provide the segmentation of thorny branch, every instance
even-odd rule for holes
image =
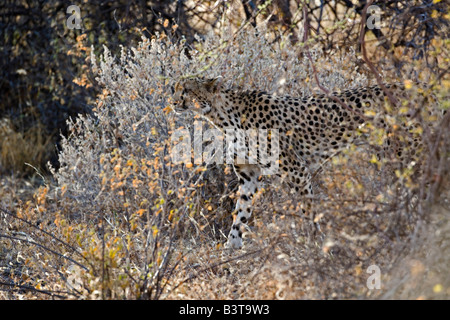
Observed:
[[[304,30],[303,41],[305,48],[305,53],[310,61],[313,71],[315,81],[320,90],[324,92],[326,96],[338,103],[344,108],[351,112],[356,114],[362,119],[366,121],[367,119],[362,113],[350,107],[344,102],[340,98],[333,94],[331,94],[329,90],[320,84],[318,77],[317,68],[316,70],[315,64],[309,51],[309,47],[307,42],[310,28],[308,18],[308,8],[305,3],[303,7],[304,23]]]

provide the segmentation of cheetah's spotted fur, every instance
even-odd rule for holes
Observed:
[[[302,98],[286,96],[276,96],[258,91],[245,91],[225,89],[215,80],[191,79],[177,85],[175,97],[177,108],[184,110],[190,109],[199,113],[211,121],[220,129],[232,128],[241,130],[258,129],[277,129],[279,133],[279,172],[285,175],[299,194],[305,196],[312,195],[311,174],[327,159],[349,144],[355,136],[358,126],[370,119],[383,125],[383,120],[378,119],[373,112],[367,116],[367,111],[379,112],[385,104],[385,92],[377,85],[332,93],[345,104],[342,104],[323,94],[316,94]],[[236,204],[236,216],[229,234],[228,246],[239,249],[242,245],[242,227],[248,220],[251,215],[252,198],[258,190],[260,182],[261,166],[255,164],[235,165],[235,170],[240,182],[239,192],[240,196]],[[396,100],[406,100],[406,90],[399,85],[386,85]],[[400,155],[408,152],[413,155],[418,150],[420,142],[412,138],[404,143],[410,147],[395,151]],[[410,101],[412,106],[419,108],[424,101]],[[407,117],[415,112],[413,109]]]

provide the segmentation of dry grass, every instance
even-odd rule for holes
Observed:
[[[44,168],[46,159],[48,159],[50,154],[54,153],[55,147],[52,138],[46,135],[42,125],[38,124],[24,131],[16,129],[8,118],[3,118],[0,123],[0,172],[7,170],[14,173],[30,174],[35,173],[36,168]]]

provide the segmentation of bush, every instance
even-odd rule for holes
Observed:
[[[192,131],[194,118],[172,112],[172,88],[179,79],[192,76],[221,77],[224,87],[238,86],[244,90],[255,88],[273,93],[299,96],[315,91],[315,75],[322,86],[334,91],[369,84],[368,77],[358,71],[354,52],[327,57],[310,42],[311,54],[298,58],[308,49],[302,44],[293,44],[286,34],[275,43],[265,28],[232,30],[225,28],[196,41],[195,48],[188,50],[183,40],[175,41],[169,34],[159,33],[150,39],[143,37],[137,48],[123,49],[120,56],[114,57],[106,46],[99,60],[91,50],[92,67],[102,92],[98,97],[92,115],[81,116],[69,122],[69,136],[62,138],[59,170],[52,169],[55,185],[42,187],[32,200],[21,204],[15,213],[4,210],[1,217],[7,229],[3,230],[0,251],[7,261],[17,261],[18,266],[2,273],[11,284],[8,298],[22,293],[26,297],[141,299],[182,298],[340,298],[373,297],[379,293],[366,288],[367,268],[374,264],[380,267],[387,283],[389,271],[416,246],[422,224],[430,218],[433,206],[442,199],[439,194],[448,176],[449,138],[449,114],[434,118],[424,111],[417,118],[418,130],[406,134],[424,134],[424,169],[414,176],[410,167],[396,168],[397,179],[393,180],[385,160],[372,157],[380,148],[386,136],[403,141],[405,133],[395,129],[404,118],[401,109],[380,109],[380,114],[387,119],[391,132],[381,132],[375,127],[360,130],[369,137],[366,144],[352,146],[326,163],[324,176],[317,180],[316,195],[311,205],[323,229],[325,239],[311,234],[307,217],[300,212],[298,198],[278,187],[268,188],[255,206],[247,248],[239,252],[227,252],[221,245],[230,226],[236,182],[230,170],[219,165],[182,165],[171,162],[173,132],[183,127]],[[412,93],[444,101],[448,95],[448,82],[431,84],[428,92],[407,83]],[[441,115],[440,103],[430,105],[422,110]]]

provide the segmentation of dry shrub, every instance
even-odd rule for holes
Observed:
[[[234,33],[225,29],[218,34],[209,34],[185,55],[186,50],[183,41],[176,42],[165,34],[143,39],[136,48],[124,49],[119,57],[113,57],[106,47],[99,61],[92,54],[93,69],[103,90],[96,103],[92,116],[81,116],[69,123],[71,134],[62,140],[59,171],[52,170],[56,185],[40,189],[33,199],[21,205],[15,212],[2,211],[1,254],[9,261],[17,261],[17,266],[2,273],[6,297],[48,297],[90,299],[231,298],[268,299],[355,298],[379,296],[379,291],[369,290],[366,285],[368,265],[376,264],[382,269],[383,281],[388,279],[390,270],[416,246],[418,226],[430,218],[429,205],[440,201],[441,182],[448,178],[449,134],[449,115],[437,118],[418,116],[417,121],[423,132],[428,133],[422,154],[427,165],[414,176],[408,165],[394,167],[397,177],[393,179],[391,162],[372,157],[381,149],[380,134],[403,141],[402,130],[381,132],[375,127],[360,130],[368,138],[362,145],[353,145],[329,161],[316,181],[316,196],[312,199],[300,199],[267,176],[265,189],[254,206],[255,217],[250,223],[251,232],[247,233],[245,249],[230,253],[221,246],[229,229],[237,180],[229,169],[219,165],[179,165],[172,162],[172,133],[183,126],[192,132],[194,118],[172,112],[172,85],[182,77],[197,75],[209,77],[221,76],[224,87],[239,86],[244,90],[255,88],[278,94],[303,95],[315,90],[313,62],[321,85],[333,90],[368,84],[367,77],[359,72],[354,63],[355,53],[325,58],[311,43],[311,58],[298,59],[303,47],[293,45],[286,36],[274,43],[265,38],[266,31],[241,29]],[[380,106],[380,111],[392,130],[404,118],[401,112]],[[442,102],[448,94],[448,82],[430,86],[437,99]],[[311,212],[323,228],[321,234],[314,234],[311,224]],[[310,201],[312,210],[308,217],[299,208],[300,201]],[[427,106],[437,115],[442,103]]]

